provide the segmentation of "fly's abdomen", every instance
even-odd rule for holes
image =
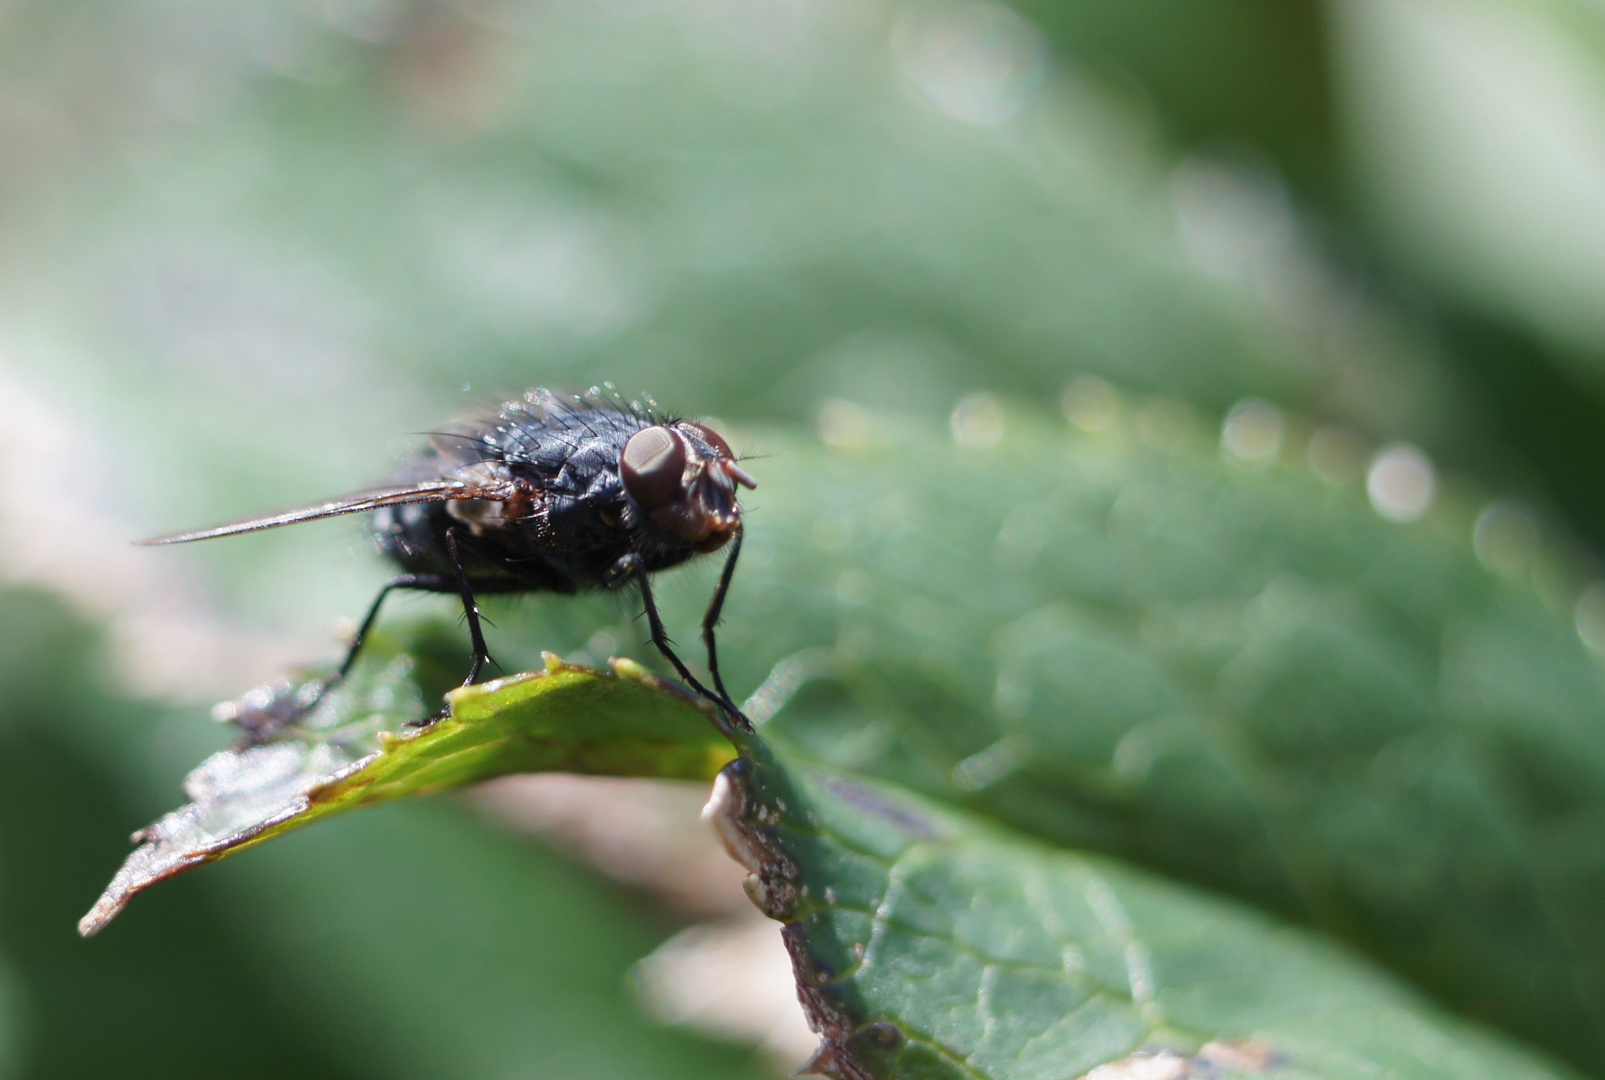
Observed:
[[[378,510],[371,518],[369,524],[376,546],[405,572],[417,574],[453,575],[455,570],[445,543],[445,529],[450,523],[441,504],[415,504]]]

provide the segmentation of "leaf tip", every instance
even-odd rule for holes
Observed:
[[[88,939],[99,933],[126,905],[127,899],[126,895],[114,896],[109,889],[78,922],[77,931],[82,938]]]

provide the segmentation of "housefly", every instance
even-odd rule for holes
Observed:
[[[463,604],[473,655],[464,685],[475,683],[489,658],[475,598],[489,594],[548,592],[564,594],[638,586],[653,643],[689,686],[746,726],[719,672],[715,633],[742,543],[742,522],[736,486],[756,487],[724,439],[710,427],[662,414],[650,403],[625,402],[598,389],[572,397],[537,388],[491,415],[431,436],[431,448],[402,467],[386,485],[321,503],[144,542],[157,545],[207,540],[348,514],[373,512],[370,526],[378,546],[401,570],[374,598],[327,690],[350,672],[391,591],[408,590],[455,594]],[[722,548],[728,553],[701,625],[713,690],[698,680],[671,647],[653,596],[649,575]],[[249,731],[258,741],[272,732]]]

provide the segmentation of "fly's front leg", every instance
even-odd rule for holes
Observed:
[[[648,620],[652,643],[669,661],[681,678],[701,695],[717,702],[717,698],[704,686],[700,683],[674,651],[658,610],[647,574],[639,568],[639,557],[632,554],[624,558],[634,561],[625,572],[626,576],[632,574],[637,578],[640,588],[644,610]]]
[[[734,718],[737,728],[746,731],[752,731],[750,722],[729,700],[727,696],[716,694],[698,680],[674,651],[658,610],[648,576],[642,567],[639,555],[633,553],[620,559],[611,570],[610,577],[615,581],[623,581],[633,576],[638,580],[644,608],[649,624],[652,643],[671,664],[682,680],[700,695]]]
[[[742,715],[736,707],[725,686],[719,668],[715,632],[731,583],[742,543],[743,533],[738,524],[730,543],[730,550],[723,567],[714,593],[702,622],[702,637],[706,648],[709,670],[716,689],[725,706],[736,715]]]

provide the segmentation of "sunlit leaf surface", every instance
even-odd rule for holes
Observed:
[[[188,775],[184,788],[192,801],[135,836],[140,845],[78,927],[86,937],[99,931],[140,891],[171,876],[333,814],[390,799],[458,788],[476,781],[517,772],[549,771],[706,780],[732,755],[696,702],[627,659],[615,662],[612,674],[566,665],[552,655],[545,669],[456,690],[448,694],[449,714],[427,726],[392,730],[399,702],[419,698],[407,680],[413,659],[400,653],[386,663],[366,663],[355,680],[330,693],[300,727],[282,732],[271,742],[218,752]],[[249,696],[241,708],[270,709],[274,693],[265,689]],[[276,695],[293,699],[301,687],[287,684]]]

